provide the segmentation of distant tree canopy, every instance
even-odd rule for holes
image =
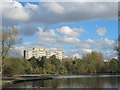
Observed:
[[[7,57],[9,53],[10,48],[12,48],[15,44],[19,44],[20,43],[22,39],[20,38],[18,38],[19,33],[18,32],[16,28],[14,27],[9,27],[5,26],[7,27],[3,27],[2,34],[2,53],[1,51],[2,59],[3,59]]]
[[[100,72],[101,69],[104,63],[104,58],[102,53],[95,52],[91,52],[93,53],[87,55],[83,57],[84,63],[85,61],[88,72],[92,72],[90,73],[95,72]]]
[[[24,59],[11,57],[10,58],[4,59],[2,63],[3,64],[2,69],[2,71],[3,75],[8,76],[10,76],[22,74],[30,74],[32,70],[31,71],[32,67],[31,64],[28,62],[29,61]]]
[[[86,55],[81,59],[74,58],[76,59],[68,58],[62,60],[62,61],[56,58],[55,55],[51,56],[50,58],[46,58],[45,56],[38,58],[33,57],[28,60],[27,60],[20,58],[12,58],[14,57],[9,58],[5,58],[5,60],[3,60],[3,75],[11,75],[28,74],[63,74],[72,75],[89,74],[116,74],[120,73],[120,68],[117,67],[120,66],[120,63],[118,63],[118,59],[113,58],[108,60],[109,61],[104,62],[103,55],[102,53],[97,52],[93,52],[91,53]]]

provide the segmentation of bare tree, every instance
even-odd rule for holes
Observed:
[[[22,39],[18,37],[19,34],[16,27],[15,26],[13,27],[3,27],[2,32],[2,50],[1,54],[2,56],[2,60],[8,56],[9,54],[10,47],[11,49],[15,44],[19,44],[20,43]]]

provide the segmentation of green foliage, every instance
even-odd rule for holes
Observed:
[[[32,66],[28,60],[24,59],[22,61],[22,65],[24,69],[21,74],[31,74],[32,70]],[[20,63],[19,62],[19,64],[20,64]],[[24,72],[23,73],[23,71],[24,71]]]
[[[38,62],[38,59],[34,57],[31,58],[27,61],[31,61],[30,62],[33,68],[36,68],[38,65],[37,60]]]
[[[85,61],[85,66],[88,73],[97,73],[101,72],[101,69],[104,63],[104,59],[102,53],[97,52],[93,52],[83,57],[84,63]]]
[[[47,59],[47,61],[49,60],[45,57],[47,56],[41,56],[43,57],[39,58],[41,60],[37,61],[38,66],[43,68],[43,67],[45,63]]]
[[[109,61],[111,62],[107,62],[109,63],[109,68],[108,66],[109,70],[109,73],[117,73],[118,69],[118,60],[113,58]]]
[[[16,58],[10,57],[12,58],[7,58],[4,60],[3,61],[2,65],[3,71],[3,75],[8,76],[10,76],[20,74],[26,73],[29,74],[31,69],[29,68],[31,68],[30,63],[26,60],[18,58]]]
[[[58,73],[60,68],[61,68],[61,63],[59,59],[57,59],[55,55],[54,55],[49,58],[49,59],[51,63],[51,64],[55,66],[55,72]]]
[[[120,66],[120,62],[118,62],[118,60],[113,58],[108,60],[109,61],[105,62],[104,61],[102,53],[97,52],[93,52],[91,53],[86,55],[81,59],[73,58],[75,59],[69,58],[63,59],[62,61],[56,58],[55,55],[54,55],[49,58],[47,58],[44,56],[40,58],[37,58],[33,57],[28,60],[17,58],[8,58],[3,61],[3,74],[7,76],[17,75],[22,74],[67,74],[72,75],[89,74],[107,74],[120,73],[120,68],[117,68]]]

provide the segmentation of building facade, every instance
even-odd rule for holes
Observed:
[[[46,48],[31,48],[33,49],[24,50],[24,57],[25,59],[29,59],[34,56],[36,58],[43,57],[41,56],[46,56],[48,58],[52,56],[53,55],[57,56],[55,57],[61,60],[64,58],[64,51],[63,50],[51,49],[50,50]]]

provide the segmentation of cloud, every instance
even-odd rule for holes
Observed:
[[[64,26],[59,29],[58,30],[59,32],[65,35],[73,37],[77,37],[80,36],[81,33],[86,31],[81,28],[80,29],[78,28],[71,28],[67,26]]]
[[[95,42],[94,41],[94,40],[89,39],[85,41],[90,44]]]
[[[116,54],[112,55],[112,50],[113,52],[116,44],[114,40],[111,40],[107,38],[102,38],[94,40],[90,39],[84,40],[80,40],[80,38],[79,37],[67,36],[65,34],[63,35],[57,33],[60,31],[56,30],[53,30],[51,29],[47,31],[43,31],[43,29],[41,28],[39,28],[35,35],[37,36],[37,39],[32,42],[27,42],[22,44],[25,46],[26,48],[26,46],[30,48],[35,47],[53,48],[57,48],[60,49],[65,50],[67,56],[73,56],[79,54],[77,55],[82,56],[88,53],[91,53],[92,51],[96,51],[104,53],[105,57],[105,59],[107,59],[111,57],[110,55],[114,56],[115,58]],[[109,54],[106,52],[110,51]],[[74,50],[71,50],[72,49]]]
[[[24,7],[25,6],[20,5],[22,4],[16,1],[13,2],[4,2],[0,3],[0,5],[2,9],[2,11],[0,11],[0,13],[2,16],[3,21],[3,25],[8,24],[6,25],[11,25],[11,23],[14,25],[19,23],[22,22],[28,21],[30,19],[29,16],[30,15],[26,10]]]
[[[20,35],[27,36],[33,36],[37,31],[37,29],[35,25],[33,24],[20,24],[22,25],[18,25],[16,26],[18,30],[20,33]]]
[[[73,57],[76,58],[74,57],[78,58],[82,58],[82,57],[79,53],[75,53],[72,57]]]
[[[94,43],[90,45],[90,48],[84,48],[81,46],[77,47],[76,48],[74,43],[72,43],[64,42],[64,43],[51,38],[46,38],[42,39],[44,38],[40,38],[35,41],[33,42],[27,42],[23,43],[23,46],[18,46],[13,49],[14,51],[14,53],[20,53],[15,55],[23,56],[23,50],[29,48],[37,47],[40,48],[40,47],[43,48],[54,48],[61,49],[65,51],[65,55],[69,57],[75,57],[75,56],[79,58],[83,58],[81,57],[87,54],[92,52],[93,51],[102,52],[104,56],[104,60],[105,58],[106,60],[111,58],[113,57],[117,57],[117,52],[113,49],[110,47],[109,48],[110,43],[112,42],[111,40],[106,41],[108,40],[101,39],[100,39],[96,41],[95,39],[94,42]],[[98,45],[101,43],[102,42],[103,47]],[[109,46],[106,48],[105,46],[104,48],[104,44],[105,45]],[[83,44],[83,47],[86,43],[87,44],[87,42]],[[74,45],[71,47],[69,46]],[[110,42],[109,44],[108,41]],[[102,41],[101,41],[102,40],[104,41]],[[100,42],[97,42],[100,41]],[[66,44],[68,45],[65,45]]]
[[[98,35],[103,36],[105,35],[107,31],[106,30],[105,28],[99,28],[96,30]]]
[[[19,57],[23,57],[24,56],[23,51],[28,47],[20,46],[17,46],[10,48],[10,52],[9,56]]]
[[[22,23],[27,24],[25,23],[34,24],[42,24],[46,25],[61,24],[66,23],[77,22],[89,20],[94,19],[117,19],[117,15],[118,9],[117,11],[118,5],[118,4],[114,2],[106,2],[108,3],[102,2],[94,2],[90,3],[86,2],[72,2],[68,3],[62,2],[55,2],[53,3],[51,2],[38,4],[39,5],[31,4],[27,3],[25,6],[21,5],[21,3],[20,3],[16,1],[13,2],[1,3],[2,5],[0,5],[1,6],[2,6],[2,11],[0,11],[1,14],[2,12],[3,24],[11,24],[11,23],[15,24]],[[89,13],[89,8],[91,8],[91,10]]]
[[[99,38],[101,39],[91,40],[92,39],[85,40],[85,43],[89,44],[91,47],[89,48],[94,48],[103,50],[112,49],[113,50],[114,49],[116,45],[116,41],[108,39],[109,38]]]
[[[113,50],[109,50],[102,52],[104,56],[105,59],[116,58],[117,58],[118,54],[117,56],[117,51]]]
[[[89,53],[93,52],[92,51],[91,49],[84,49],[82,50],[84,54]]]
[[[27,42],[22,44],[25,46],[26,48],[26,46],[30,48],[34,47],[38,47],[53,48],[57,48],[65,50],[66,53],[68,53],[67,56],[72,56],[76,53],[79,53],[79,55],[85,55],[83,54],[90,53],[92,51],[96,51],[106,53],[104,54],[106,59],[108,56],[106,52],[106,51],[110,51],[113,50],[113,52],[116,44],[114,40],[111,40],[107,38],[102,38],[94,40],[93,39],[81,40],[79,39],[81,38],[76,35],[76,38],[75,36],[71,36],[69,35],[70,33],[69,34],[65,32],[65,34],[61,35],[59,30],[62,28],[56,30],[50,29],[46,31],[43,30],[43,28],[38,28],[37,32],[35,34],[37,38],[32,42]],[[76,30],[72,29],[70,30],[73,32],[77,32],[75,31],[79,29],[76,28]],[[71,49],[77,49],[77,50],[73,52]],[[111,53],[112,55],[112,52]]]
[[[68,53],[70,53],[69,57],[70,56],[80,58],[81,58],[85,55],[91,53],[93,51],[90,49],[72,49],[72,51]]]
[[[61,5],[55,2],[51,3],[44,3],[46,4],[42,5],[50,11],[57,14],[63,14],[64,12],[64,7]]]
[[[62,42],[70,44],[71,42],[71,44],[78,43],[79,43],[80,40],[78,38],[68,37],[64,36],[66,37],[60,38],[59,37],[59,41]]]
[[[79,58],[83,58],[81,57],[87,54],[92,52],[93,51],[102,52],[104,56],[104,60],[105,58],[106,60],[112,58],[112,57],[116,57],[117,56],[117,52],[115,50],[108,46],[107,48],[105,47],[104,46],[104,44],[104,43],[107,43],[108,44],[105,44],[105,45],[109,45],[107,42],[105,39],[105,41],[102,39],[100,39],[100,41],[103,40],[102,43],[103,41],[104,42],[102,45],[103,45],[103,46],[103,47],[99,46],[99,45],[101,42],[96,42],[98,41],[94,40],[94,44],[89,45],[92,47],[88,48],[83,48],[82,46],[78,47],[75,47],[74,42],[73,44],[71,43],[65,42],[61,44],[61,42],[59,41],[57,42],[56,40],[48,38],[42,39],[43,38],[39,39],[40,42],[36,42],[39,41],[37,40],[34,42],[30,42],[24,43],[24,47],[27,47],[24,49],[28,48],[39,47],[48,48],[48,47],[61,49],[65,51],[65,55],[67,55],[69,57],[75,57],[75,56]],[[23,53],[23,49],[18,47],[16,50],[18,52],[19,50],[22,56]],[[71,45],[73,45],[72,47],[68,47]],[[82,45],[85,46],[83,45],[88,43],[87,42]],[[67,43],[67,46],[65,45],[64,44]],[[110,39],[109,42],[112,42]]]
[[[0,7],[2,7],[2,11],[0,11],[0,13],[2,16],[3,25],[16,25],[18,28],[21,34],[27,36],[31,36],[35,35],[38,37],[32,42],[27,42],[23,43],[24,48],[29,47],[38,47],[57,48],[64,49],[66,53],[70,54],[67,56],[75,55],[77,52],[80,57],[83,53],[85,53],[93,51],[100,51],[106,54],[105,55],[105,56],[110,55],[108,56],[112,55],[112,51],[114,47],[115,43],[113,40],[109,40],[108,38],[103,38],[95,40],[90,39],[86,40],[80,40],[80,37],[81,33],[85,32],[85,30],[81,28],[71,28],[67,26],[64,26],[58,29],[54,30],[47,28],[48,30],[43,29],[45,28],[36,28],[40,25],[46,26],[48,27],[52,25],[61,24],[71,23],[84,21],[96,19],[105,19],[103,20],[110,19],[117,19],[117,15],[118,9],[117,11],[118,5],[118,3],[108,2],[107,3],[103,2],[94,2],[90,3],[86,2],[79,3],[81,2],[74,2],[70,3],[58,2],[51,3],[49,2],[37,4],[38,5],[28,3],[25,5],[24,6],[20,3],[16,1],[12,2],[2,3],[0,3]],[[101,36],[104,36],[106,33],[107,32],[105,28],[100,28],[97,30],[97,34]],[[72,52],[71,49],[76,49],[80,51]],[[109,50],[109,54],[105,52]],[[15,48],[18,49],[20,48]]]
[[[114,49],[116,44],[115,41],[107,39],[108,38],[100,38],[102,39],[94,40],[96,42],[94,44],[97,48],[105,50],[106,49]]]
[[[80,41],[79,43],[75,43],[75,46],[78,48],[82,48],[87,49],[91,47],[89,44],[84,41]]]
[[[26,6],[26,8],[29,8],[34,9],[34,10],[39,8],[38,5],[27,3]]]
[[[48,37],[53,37],[57,36],[57,33],[56,35],[55,30],[49,29],[51,30],[44,31],[44,29],[38,27],[37,31],[38,30],[36,33],[37,36]]]
[[[76,32],[72,30],[74,29],[71,29],[71,28],[67,26],[64,26],[60,28],[59,31],[60,32],[64,34],[64,35],[73,36],[77,36],[80,35]]]

